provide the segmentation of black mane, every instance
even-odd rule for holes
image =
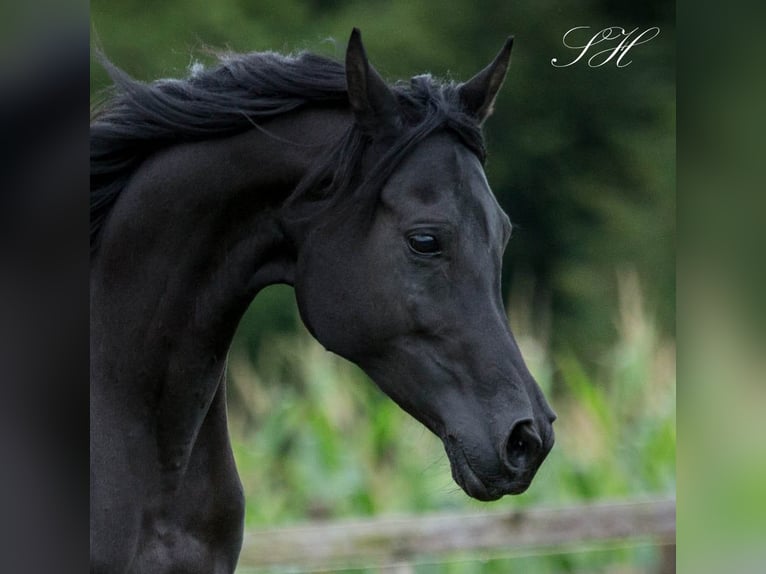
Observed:
[[[90,128],[90,240],[92,252],[96,250],[101,230],[113,205],[135,169],[151,154],[173,144],[229,136],[251,129],[261,121],[310,105],[348,106],[344,65],[330,58],[308,53],[290,56],[267,52],[223,56],[215,67],[194,72],[186,79],[165,79],[147,83],[136,81],[104,58],[102,62],[114,83],[114,94],[94,112]],[[407,129],[365,180],[363,188],[380,187],[409,149],[437,129],[451,129],[483,162],[485,153],[480,129],[475,120],[462,112],[455,84],[436,80],[425,74],[392,86],[402,108]],[[354,125],[321,165],[308,173],[294,195],[308,192],[330,194],[348,187],[357,171],[369,138]]]

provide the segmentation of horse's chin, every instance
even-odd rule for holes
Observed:
[[[444,441],[451,467],[453,479],[464,491],[467,495],[475,499],[486,502],[497,500],[505,495],[516,495],[525,492],[528,488],[531,481],[523,481],[495,478],[492,483],[485,482],[473,468],[461,448],[449,439]]]
[[[489,489],[471,468],[465,460],[461,461],[451,461],[452,476],[456,483],[471,497],[481,501],[491,501],[499,499],[503,494],[494,489]]]

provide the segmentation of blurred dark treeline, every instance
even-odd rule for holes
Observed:
[[[391,82],[425,72],[464,81],[488,63],[509,33],[515,36],[511,71],[485,130],[489,152],[487,171],[491,186],[516,227],[506,255],[503,288],[516,307],[531,316],[532,324],[543,326],[553,350],[573,351],[588,362],[598,362],[600,352],[615,338],[618,275],[622,272],[637,272],[650,310],[666,334],[674,335],[675,263],[675,4],[660,0],[628,3],[606,0],[524,2],[503,0],[418,2],[310,0],[202,1],[92,0],[91,5],[92,45],[99,45],[111,60],[138,79],[185,76],[192,62],[213,62],[208,48],[235,50],[314,51],[341,58],[352,26],[361,28],[372,63]],[[569,62],[575,55],[561,44],[563,33],[576,26],[590,26],[592,34],[608,26],[660,28],[659,37],[631,51],[632,64],[621,69],[613,64],[591,69],[584,62],[565,68],[552,67],[551,58]],[[247,316],[240,331],[254,351],[269,332],[295,330],[295,314],[288,290],[270,290],[258,299],[257,311]],[[94,94],[109,83],[102,69],[92,66],[90,91]]]

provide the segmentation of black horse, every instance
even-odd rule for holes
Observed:
[[[439,82],[426,75],[389,87],[369,64],[358,31],[353,30],[344,64],[309,53],[288,57],[270,53],[224,56],[218,65],[185,79],[137,83],[105,61],[117,89],[95,114],[91,126],[91,568],[93,572],[233,572],[242,543],[244,499],[228,438],[224,380],[226,355],[237,324],[253,297],[265,286],[277,283],[293,284],[302,319],[313,335],[328,349],[360,365],[389,396],[443,440],[455,481],[472,497],[485,501],[524,491],[553,444],[552,411],[526,367],[507,324],[500,292],[501,258],[512,227],[490,191],[483,169],[485,154],[480,126],[490,114],[510,62],[511,38],[490,65],[466,83]]]

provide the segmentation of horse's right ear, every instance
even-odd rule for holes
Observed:
[[[349,41],[346,56],[346,77],[349,102],[354,114],[356,121],[364,131],[370,134],[393,135],[399,131],[401,124],[401,118],[397,102],[393,93],[379,74],[369,63],[361,38],[361,32],[354,27]]]
[[[510,61],[510,56],[514,38],[510,36],[501,50],[490,64],[471,79],[458,87],[460,98],[464,108],[468,113],[477,119],[481,125],[492,113],[495,99],[501,87],[506,76]]]

